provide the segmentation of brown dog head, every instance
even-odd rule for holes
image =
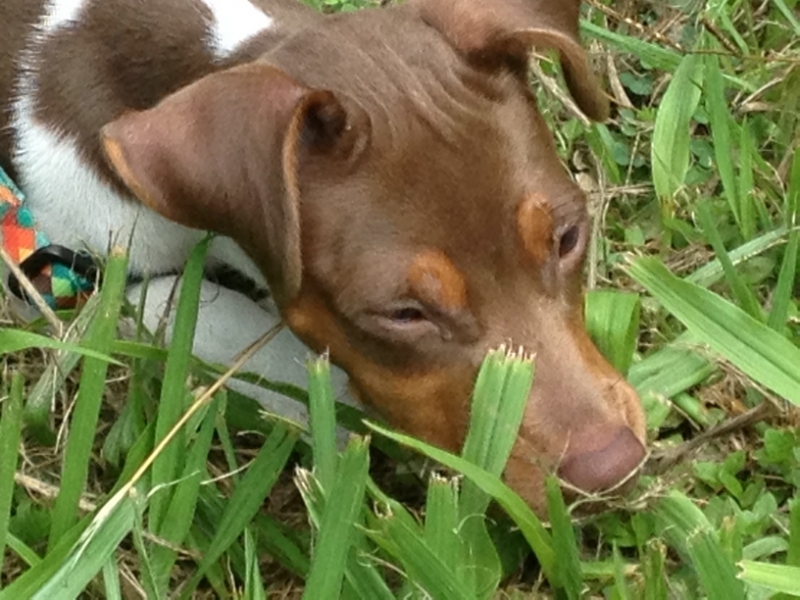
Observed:
[[[297,34],[258,62],[217,72],[177,92],[152,109],[124,116],[104,128],[104,148],[118,174],[144,203],[179,223],[232,236],[262,267],[291,329],[315,350],[330,349],[332,359],[349,373],[355,393],[399,428],[455,451],[464,439],[471,390],[479,364],[487,351],[503,342],[536,354],[537,376],[505,479],[537,509],[543,508],[543,473],[555,470],[574,486],[591,492],[612,487],[634,470],[644,455],[644,418],[636,393],[595,350],[582,324],[581,272],[589,233],[585,199],[563,170],[527,83],[527,57],[532,45],[558,50],[569,87],[584,112],[601,119],[608,109],[577,39],[578,0],[414,0],[406,6],[330,17],[318,28]]]

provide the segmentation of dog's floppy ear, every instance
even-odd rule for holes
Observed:
[[[580,0],[411,0],[422,19],[443,33],[454,46],[464,54],[484,59],[504,56],[526,61],[531,47],[552,48],[559,52],[566,81],[573,96],[586,115],[599,121],[608,117],[608,101],[589,65],[586,54],[580,43],[578,32]]]
[[[102,144],[111,167],[142,202],[164,216],[181,224],[230,236],[248,252],[262,270],[279,305],[284,307],[299,291],[302,275],[297,157],[317,152],[329,152],[347,126],[347,114],[331,92],[306,87],[278,69],[265,64],[251,64],[212,74],[175,93],[151,109],[126,114],[102,128]]]

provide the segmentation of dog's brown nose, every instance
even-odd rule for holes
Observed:
[[[597,492],[612,489],[629,476],[637,467],[645,456],[645,448],[630,428],[622,427],[613,435],[608,443],[598,449],[579,453],[572,456],[568,453],[558,472],[559,476],[582,491],[589,492]]]

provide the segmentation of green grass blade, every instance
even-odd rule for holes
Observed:
[[[227,503],[212,541],[195,573],[183,589],[181,598],[189,598],[207,570],[241,534],[261,507],[264,499],[269,493],[285,465],[297,441],[298,433],[293,430],[288,430],[283,424],[276,424],[272,433],[266,441]]]
[[[106,383],[106,376],[109,364],[105,359],[86,357],[84,361],[77,398],[73,412],[70,430],[62,466],[61,489],[54,505],[48,548],[52,549],[58,541],[77,521],[78,502],[85,486],[97,424]],[[112,250],[104,278],[98,312],[87,333],[87,345],[102,353],[107,353],[116,334],[120,309],[127,280],[127,256],[119,250]]]
[[[64,342],[47,336],[23,330],[8,328],[2,328],[0,332],[0,355],[20,352],[31,348],[46,348],[63,352],[69,352],[77,355],[89,357],[119,366],[123,364],[113,358],[109,353],[100,352],[92,348],[77,344]]]
[[[650,66],[670,72],[678,68],[681,63],[682,58],[680,54],[676,52],[631,36],[622,35],[606,27],[599,26],[587,20],[582,20],[580,24],[581,30],[590,37],[601,41],[610,47],[624,52],[633,54]]]
[[[668,596],[667,589],[667,584],[664,576],[665,570],[666,548],[661,540],[656,539],[647,543],[645,551],[645,555],[643,563],[644,595],[644,600],[667,600]]]
[[[600,351],[619,372],[625,375],[631,366],[638,336],[639,322],[639,295],[608,290],[595,290],[586,294],[584,309],[586,325],[590,335]]]
[[[736,186],[735,171],[733,162],[732,143],[730,128],[731,116],[726,103],[724,83],[718,57],[714,54],[709,54],[704,57],[704,91],[705,103],[710,122],[716,164],[723,187],[723,191],[735,219],[741,228],[741,218],[738,191]]]
[[[166,541],[169,545],[157,544],[152,547],[151,562],[156,583],[162,592],[167,591],[171,571],[178,554],[173,548],[184,543],[192,525],[201,484],[206,474],[206,464],[213,439],[219,403],[216,398],[206,408],[206,413],[193,442],[186,452],[186,459],[183,473],[175,488],[168,507],[165,519],[160,530],[160,538]]]
[[[762,562],[744,560],[739,563],[741,570],[738,576],[743,581],[765,587],[774,592],[789,594],[793,596],[800,596],[800,567],[788,566]]]
[[[156,444],[168,434],[180,417],[184,408],[185,384],[188,368],[190,363],[199,303],[201,282],[204,274],[205,256],[211,241],[211,237],[205,237],[192,251],[184,269],[172,333],[158,408],[155,437]],[[151,467],[151,488],[161,488],[151,498],[148,514],[148,524],[150,531],[158,535],[172,495],[171,483],[177,478],[181,468],[181,453],[185,447],[182,430],[156,459]]]
[[[303,597],[312,600],[332,600],[339,597],[349,555],[354,541],[354,530],[357,519],[364,505],[364,496],[369,463],[368,441],[354,436],[349,443],[342,457],[341,463],[336,473],[336,480],[330,490],[320,522],[319,535],[312,559],[311,568],[306,583]]]
[[[800,36],[800,23],[792,11],[783,0],[772,0],[772,2],[785,19],[788,21],[792,28],[795,36]]]
[[[116,557],[113,553],[104,564],[102,570],[103,584],[106,600],[123,600],[119,571],[117,567]]]
[[[28,392],[25,404],[25,421],[27,429],[39,442],[45,445],[53,445],[56,441],[56,436],[52,429],[51,416],[53,405],[53,390],[60,389],[82,360],[82,355],[74,352],[64,352],[57,350],[55,355],[32,389]],[[83,340],[90,325],[96,316],[101,299],[101,294],[94,294],[89,299],[67,329],[61,341],[76,346]],[[97,353],[99,359],[102,353]]]
[[[798,255],[800,248],[800,231],[794,230],[790,234],[779,273],[777,284],[773,293],[772,306],[768,320],[768,326],[778,332],[782,333],[788,320],[789,308],[793,300],[796,279],[797,275]]]
[[[754,237],[756,228],[756,200],[754,192],[753,142],[748,120],[744,119],[741,125],[739,149],[739,173],[738,184],[741,230],[745,239],[749,240]]]
[[[690,54],[684,57],[676,70],[660,104],[655,123],[651,149],[652,177],[657,196],[663,202],[670,202],[684,182],[689,167],[690,151],[690,123],[699,103],[703,78],[703,61],[698,55]]]
[[[614,586],[613,590],[615,598],[619,600],[629,600],[630,596],[628,590],[625,573],[625,562],[619,552],[617,545],[614,543],[613,548],[614,576]]]
[[[325,491],[329,493],[333,486],[336,477],[338,458],[339,454],[336,443],[336,417],[332,386],[330,378],[330,364],[327,357],[320,357],[309,361],[307,366],[308,372],[310,412],[309,412],[314,462],[315,475]]]
[[[519,356],[502,348],[488,353],[481,366],[472,399],[470,425],[462,453],[463,457],[493,475],[500,477],[518,436],[519,426],[526,407],[533,379],[533,364],[531,359]],[[487,597],[494,593],[502,575],[502,563],[486,527],[484,513],[492,497],[467,479],[462,485],[458,513],[462,521],[460,533],[463,570],[459,571],[466,585],[476,597]]]
[[[411,582],[423,589],[427,597],[446,600],[458,600],[475,598],[475,595],[456,572],[448,568],[442,560],[426,542],[419,528],[407,514],[404,509],[396,510],[389,508],[385,514],[377,518],[372,527],[377,528],[390,540],[391,552],[402,564]],[[381,539],[373,536],[380,544]]]
[[[498,502],[515,522],[538,558],[543,572],[552,585],[557,586],[558,578],[556,572],[556,557],[549,534],[527,504],[497,477],[491,474],[462,458],[408,436],[391,431],[366,420],[366,425],[374,431],[400,444],[413,449],[446,466],[462,473]]]
[[[464,458],[497,477],[501,475],[518,435],[520,425],[528,399],[534,376],[533,358],[519,356],[502,348],[488,353],[482,364],[474,390],[471,410],[470,427],[461,453]],[[469,483],[465,483],[461,495],[461,517],[475,514],[482,514],[489,502],[489,496]]]
[[[654,393],[669,398],[673,397],[704,381],[707,377],[716,371],[716,367],[706,359],[693,352],[692,347],[699,344],[694,337],[688,334],[683,334],[670,344],[655,352],[632,366],[627,375],[629,381],[641,395],[648,393]]]
[[[744,588],[736,576],[735,564],[725,553],[717,538],[713,527],[705,516],[688,497],[674,490],[659,504],[655,514],[666,524],[665,533],[677,548],[688,555],[710,600],[744,600]]]
[[[769,315],[768,326],[782,333],[788,317],[789,307],[792,301],[797,274],[798,250],[800,246],[800,224],[798,217],[800,213],[800,151],[795,151],[789,179],[789,186],[786,197],[785,218],[790,230],[789,236],[773,297],[772,309]]]
[[[458,485],[456,479],[443,477],[433,472],[430,478],[427,493],[424,527],[425,539],[429,547],[442,561],[448,569],[455,572],[458,566],[460,543],[458,532],[459,522],[458,499]]]
[[[572,523],[562,496],[558,480],[555,476],[549,475],[546,480],[546,492],[548,504],[548,512],[551,524],[553,549],[558,559],[556,566],[559,572],[559,580],[570,600],[574,600],[580,597],[583,580],[578,547]]]
[[[151,559],[150,546],[145,540],[145,536],[146,530],[142,512],[136,513],[131,537],[136,550],[139,564],[139,580],[142,587],[148,600],[163,600],[165,597],[157,583],[156,578]]]
[[[800,350],[788,340],[766,326],[752,318],[737,307],[709,291],[683,281],[671,274],[661,262],[653,258],[640,258],[628,267],[629,274],[659,300],[666,309],[680,320],[702,341],[753,379],[795,404],[800,404]]]
[[[736,270],[728,254],[718,230],[717,225],[713,219],[708,203],[704,201],[699,203],[696,208],[696,214],[706,238],[713,248],[717,258],[722,266],[727,281],[740,307],[753,318],[759,321],[763,319],[763,313],[756,297]]]
[[[8,527],[11,510],[13,493],[15,488],[15,476],[19,454],[19,445],[22,427],[23,408],[24,378],[21,373],[13,373],[11,380],[10,393],[6,401],[0,403],[2,414],[0,418],[0,563],[2,565],[8,533]]]
[[[746,242],[727,254],[733,264],[737,265],[774,247],[781,244],[786,236],[786,230],[783,226]],[[719,260],[715,259],[707,263],[684,278],[685,281],[696,284],[702,287],[709,287],[721,280],[724,276],[723,268]]]
[[[244,585],[244,600],[266,600],[266,595],[262,578],[261,578],[257,548],[252,532],[247,528],[244,533],[245,558],[246,566],[246,575]]]
[[[7,532],[6,537],[6,543],[8,548],[12,551],[29,567],[34,567],[38,565],[42,562],[42,559],[33,549],[20,539],[10,532]]]
[[[136,508],[130,497],[116,504],[108,513],[101,509],[66,559],[62,561],[57,572],[32,596],[32,600],[50,600],[54,598],[76,598],[92,580],[98,575],[121,542],[129,533],[133,526]]]
[[[795,151],[793,156],[792,165],[789,178],[789,183],[785,200],[785,205],[784,212],[786,225],[790,228],[800,225],[798,221],[800,217],[800,151]]]
[[[789,537],[786,564],[790,566],[800,567],[800,498],[795,497],[789,503]]]

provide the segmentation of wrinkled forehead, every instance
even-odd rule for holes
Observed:
[[[353,215],[353,203],[359,203],[360,222],[343,229],[351,232],[361,224],[370,224],[364,235],[364,244],[386,247],[396,245],[439,248],[454,256],[467,256],[489,243],[499,255],[514,251],[518,228],[517,207],[534,193],[557,204],[576,196],[555,152],[551,136],[538,112],[523,77],[504,69],[490,71],[474,65],[458,53],[441,34],[401,6],[390,9],[367,10],[344,18],[331,17],[319,31],[310,31],[287,44],[274,57],[307,85],[329,89],[353,99],[370,116],[370,145],[358,170],[339,183],[339,196],[327,185],[326,209],[314,211],[330,224],[343,217],[336,204],[348,202],[348,215]],[[499,262],[509,263],[507,256],[496,256]]]

